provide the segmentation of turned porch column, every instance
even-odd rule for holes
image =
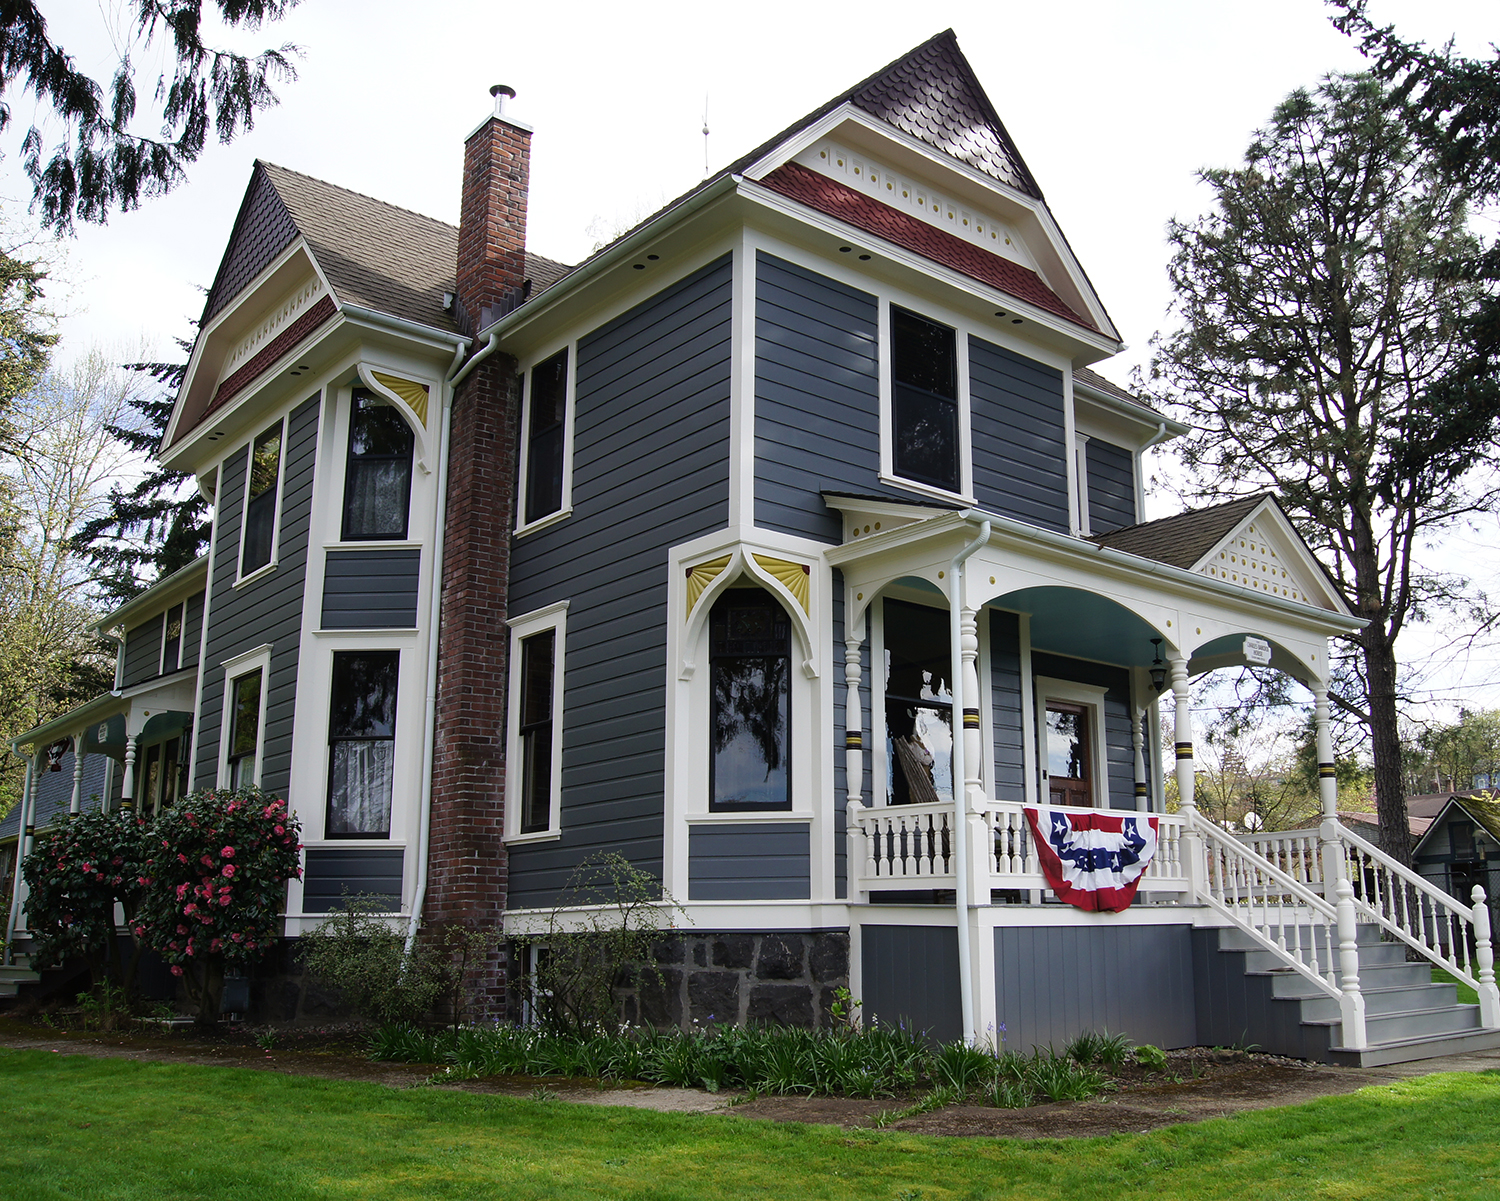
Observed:
[[[985,798],[981,768],[982,741],[979,703],[980,689],[977,668],[978,645],[976,612],[965,606],[960,614],[961,682],[955,693],[955,703],[961,698],[963,751],[963,811],[967,825],[967,841],[970,858],[969,885],[971,905],[987,905],[990,901],[990,877],[992,873],[993,840],[985,819]]]
[[[84,731],[79,731],[72,736],[74,757],[73,782],[69,817],[71,821],[80,814],[83,771],[85,754],[83,750]]]
[[[1151,807],[1149,796],[1144,748],[1143,724],[1145,717],[1145,709],[1133,709],[1132,732],[1132,740],[1134,763],[1134,788],[1135,808],[1137,812],[1149,811]]]
[[[1206,851],[1203,838],[1192,826],[1197,814],[1194,798],[1195,770],[1192,735],[1190,689],[1186,659],[1174,653],[1170,660],[1170,678],[1175,700],[1175,734],[1176,776],[1179,792],[1179,811],[1186,821],[1182,839],[1182,851],[1185,875],[1193,898],[1200,896],[1208,883]]]
[[[138,735],[127,734],[122,781],[121,809],[127,811],[134,809],[137,745]]]
[[[862,797],[864,756],[862,699],[860,695],[861,671],[861,652],[868,616],[862,613],[857,620],[845,622],[845,684],[846,860],[847,893],[851,901],[865,900],[865,894],[858,886],[859,877],[864,873],[866,857],[865,834],[857,819],[864,807]],[[845,614],[853,610],[853,596],[845,594]]]

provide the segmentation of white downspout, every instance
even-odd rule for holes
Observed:
[[[498,335],[491,334],[486,344],[459,370],[461,356],[473,344],[467,341],[456,347],[444,394],[437,451],[437,498],[435,508],[428,635],[428,644],[421,790],[416,851],[417,876],[405,942],[405,954],[410,955],[419,930],[429,878],[428,849],[429,844],[435,738],[438,669],[451,413],[454,395],[458,386],[474,367],[496,350]]]
[[[27,829],[32,820],[34,810],[35,776],[35,754],[26,757],[26,772],[23,787],[23,796],[19,807],[16,861],[12,895],[10,900],[4,957],[5,965],[11,965],[14,961],[14,936],[19,923],[20,906],[21,866],[26,854]],[[17,745],[13,742],[10,749],[12,753],[21,758]]]
[[[964,562],[989,541],[992,525],[985,519],[976,538],[960,550],[950,562],[949,575],[951,674],[950,678],[952,745],[951,757],[955,814],[954,842],[958,951],[963,1038],[966,1045],[973,1045],[975,1040],[974,990],[971,975],[972,958],[969,927],[969,881],[968,877],[966,772],[964,761],[964,674],[961,644],[961,611],[964,594],[962,571]]]

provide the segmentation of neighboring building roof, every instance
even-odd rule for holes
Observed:
[[[1347,826],[1361,826],[1369,830],[1372,842],[1378,837],[1379,819],[1377,814],[1370,813],[1338,811],[1337,815],[1340,822]],[[1418,816],[1408,813],[1408,825],[1410,834],[1414,837],[1419,837],[1427,831],[1434,819],[1430,816]]]
[[[305,239],[340,304],[353,304],[443,330],[456,329],[453,314],[443,308],[443,293],[455,291],[458,230],[452,225],[259,159],[252,182],[205,308],[204,323],[228,305],[257,272],[253,264],[267,265],[299,235]],[[526,269],[535,295],[569,272],[569,266],[527,252]]]
[[[1073,311],[1034,271],[865,195],[794,162],[788,162],[758,181],[765,187],[975,279],[1097,333],[1094,321]]]
[[[1431,809],[1432,815],[1426,818],[1423,831],[1412,830],[1430,836],[1447,823],[1442,820],[1451,806],[1457,808],[1489,834],[1496,842],[1500,844],[1500,804],[1488,789],[1408,798],[1408,814],[1412,814],[1414,802],[1421,802],[1420,809]],[[1414,855],[1422,850],[1427,840],[1424,836],[1413,850]],[[1413,827],[1416,819],[1412,817]]]
[[[1093,537],[1092,541],[1099,545],[1133,554],[1189,571],[1260,504],[1270,493],[1260,493],[1219,505],[1131,526]]]

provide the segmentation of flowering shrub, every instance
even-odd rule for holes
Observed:
[[[147,882],[133,932],[156,950],[185,985],[202,1021],[216,1022],[225,965],[257,961],[275,942],[280,933],[286,881],[300,877],[300,828],[285,802],[255,788],[235,790],[206,790],[189,794],[159,816],[150,828],[150,854],[144,875]]]
[[[114,904],[120,902],[128,919],[135,915],[146,886],[150,844],[145,823],[132,813],[117,811],[106,813],[93,810],[37,836],[32,853],[22,863],[22,873],[30,893],[26,902],[27,926],[32,936],[32,961],[39,966],[54,966],[73,956],[92,960],[96,979],[101,978],[114,946]]]

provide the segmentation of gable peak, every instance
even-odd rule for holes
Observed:
[[[1041,191],[963,53],[951,28],[938,34],[875,73],[848,93],[847,102],[902,132],[1035,199],[1042,199]]]

